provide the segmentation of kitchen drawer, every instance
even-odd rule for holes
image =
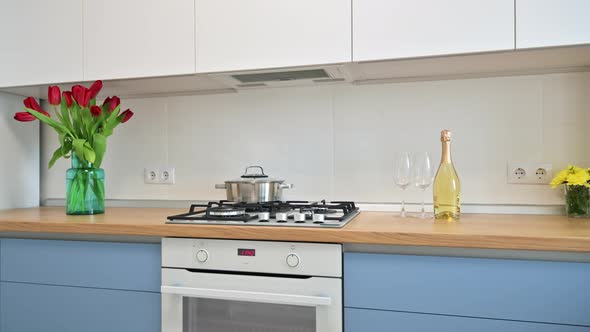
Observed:
[[[434,331],[445,332],[470,332],[474,331],[483,332],[495,332],[499,331],[506,332],[590,332],[590,327],[573,326],[500,320],[494,319],[483,319],[464,317],[423,314],[387,311],[346,308],[344,313],[345,325],[344,332],[363,332],[367,331],[376,332],[390,332],[394,331],[413,332],[430,332]]]
[[[102,332],[106,331],[117,332],[159,332],[161,327],[160,310],[161,297],[159,293],[114,290],[61,286],[55,286],[1,282],[0,287],[1,291],[0,302],[0,331],[5,332],[34,332],[38,331],[81,332]]]
[[[351,253],[346,253],[344,264],[344,299],[346,307],[364,308],[504,319],[590,326],[590,263],[580,263],[443,257]]]
[[[0,258],[0,280],[5,281],[60,285],[147,291],[159,292],[160,287],[161,261],[160,245],[155,244],[68,241],[42,240],[3,239],[1,243]]]

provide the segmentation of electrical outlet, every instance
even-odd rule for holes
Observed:
[[[175,184],[175,168],[144,168],[144,184]]]
[[[144,183],[147,184],[155,184],[159,183],[159,178],[158,176],[159,170],[154,168],[145,168],[144,171]]]
[[[161,168],[159,171],[159,179],[161,184],[175,184],[175,168]]]
[[[552,164],[546,163],[517,162],[516,162],[509,162],[507,169],[507,182],[511,184],[549,184],[552,178]]]

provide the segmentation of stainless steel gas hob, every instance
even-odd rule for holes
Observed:
[[[167,224],[199,224],[257,226],[313,227],[342,227],[359,214],[359,210],[353,202],[343,201],[328,202],[324,201],[313,202],[303,201],[278,201],[258,203],[240,203],[225,201],[218,201],[205,204],[192,204],[188,213],[168,217]]]

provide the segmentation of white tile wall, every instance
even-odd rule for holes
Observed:
[[[0,207],[2,209],[39,206],[39,122],[20,123],[13,120],[14,113],[23,109],[22,97],[0,92]]]
[[[454,130],[453,156],[462,182],[464,202],[482,204],[562,204],[561,192],[544,186],[506,184],[506,162],[519,160],[552,162],[557,169],[573,162],[590,167],[590,151],[587,131],[590,123],[590,72],[544,75],[358,86],[332,86],[282,89],[251,90],[233,94],[124,100],[124,108],[130,107],[137,113],[133,120],[121,126],[110,141],[104,167],[107,172],[107,198],[120,199],[206,200],[224,198],[224,191],[214,190],[214,184],[240,175],[244,167],[251,164],[262,164],[269,175],[294,183],[295,189],[285,191],[287,199],[349,199],[361,202],[400,202],[400,192],[393,186],[391,169],[394,151],[429,151],[437,161],[440,151],[439,132],[443,127]],[[68,163],[62,160],[51,170],[42,172],[41,199],[64,198],[64,173]],[[144,166],[175,166],[177,185],[163,186],[142,184]],[[56,143],[55,134],[45,127],[42,133],[42,156],[45,164]],[[420,192],[411,189],[407,196],[410,201],[420,201]],[[426,201],[432,201],[429,189]]]

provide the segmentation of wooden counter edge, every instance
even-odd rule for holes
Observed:
[[[249,226],[238,226],[230,227],[210,225],[197,226],[189,225],[145,224],[146,225],[127,224],[78,223],[48,222],[0,221],[0,232],[35,233],[53,233],[95,235],[150,236],[157,237],[196,237],[226,239],[293,241],[352,244],[422,246],[462,248],[524,250],[545,251],[581,252],[590,252],[590,238],[578,237],[565,237],[561,236],[547,237],[465,234],[438,234],[366,231],[339,229],[289,229],[274,227],[261,228]]]

